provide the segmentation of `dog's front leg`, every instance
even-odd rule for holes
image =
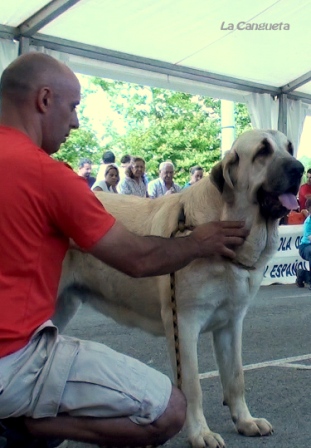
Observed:
[[[219,434],[212,432],[207,425],[203,412],[202,399],[202,392],[199,378],[197,349],[197,345],[200,328],[198,324],[199,317],[191,316],[188,308],[185,317],[178,315],[178,348],[180,355],[182,384],[182,388],[187,400],[187,416],[186,423],[189,440],[193,448],[224,448],[225,444],[222,438]],[[176,343],[174,338],[172,320],[172,312],[169,308],[165,312],[162,308],[162,319],[164,324],[167,340],[169,352],[176,382],[176,352],[175,347]]]
[[[253,418],[250,413],[245,400],[244,374],[243,371],[241,351],[242,341],[242,333],[243,317],[238,319],[233,320],[225,327],[213,332],[213,336],[215,352],[220,374],[224,397],[224,404],[228,405],[230,409],[232,419],[239,433],[248,436],[265,436],[269,435],[274,431],[271,425],[266,419],[260,418]]]

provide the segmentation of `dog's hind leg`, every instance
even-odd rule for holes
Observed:
[[[246,436],[265,436],[270,435],[273,431],[271,424],[266,419],[260,418],[253,418],[250,413],[245,400],[244,374],[243,371],[241,351],[242,345],[242,333],[243,317],[239,317],[238,319],[230,321],[227,326],[213,332],[213,336],[215,352],[220,374],[224,397],[224,404],[229,406],[232,420],[236,427],[238,432]]]

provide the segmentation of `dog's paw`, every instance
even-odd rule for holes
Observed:
[[[189,438],[189,441],[192,447],[193,448],[225,448],[225,443],[221,436],[219,434],[209,431],[205,431],[200,434]]]
[[[261,418],[253,418],[246,420],[240,421],[236,424],[237,430],[239,433],[245,436],[251,437],[258,436],[258,437],[263,436],[268,436],[272,434],[273,432],[273,428],[271,424],[265,419]]]

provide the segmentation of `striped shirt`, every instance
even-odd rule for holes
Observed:
[[[143,197],[147,197],[147,189],[146,185],[141,178],[138,182],[130,177],[126,177],[119,183],[118,188],[119,193],[123,194],[132,195]]]

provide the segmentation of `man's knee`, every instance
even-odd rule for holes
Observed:
[[[171,395],[166,409],[162,415],[153,423],[153,427],[156,429],[158,438],[157,443],[162,444],[177,434],[182,428],[184,424],[186,417],[186,400],[184,394],[180,390],[173,386]]]

